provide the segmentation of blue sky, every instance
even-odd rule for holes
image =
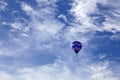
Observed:
[[[120,63],[120,53],[119,55],[120,49],[120,11],[119,6],[120,8],[120,0],[104,0],[100,1],[96,0],[1,0],[0,3],[0,61],[0,80],[57,80],[98,80],[119,80],[120,68],[119,69]],[[71,44],[75,39],[81,42],[83,46],[82,50],[79,53],[77,57],[74,52],[71,48]]]

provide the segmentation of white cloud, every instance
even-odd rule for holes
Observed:
[[[22,9],[30,14],[33,13],[33,8],[29,5],[25,4],[27,3],[22,3],[21,8],[22,6]]]
[[[18,69],[15,73],[9,73],[2,71],[0,72],[1,76],[0,79],[3,80],[24,80],[22,79],[27,80],[34,80],[32,79],[39,80],[57,80],[55,79],[60,80],[74,80],[72,79],[79,80],[83,80],[81,79],[88,80],[97,80],[95,79],[104,80],[119,80],[119,76],[118,78],[114,76],[114,73],[107,67],[109,67],[108,63],[102,63],[92,64],[91,66],[87,66],[86,63],[82,64],[86,66],[79,65],[71,69],[70,67],[60,63],[55,63],[52,65],[45,65],[40,67],[30,68],[22,68]]]
[[[3,12],[6,8],[8,4],[6,4],[8,3],[4,1],[6,0],[1,0],[0,3],[0,10],[3,10]]]
[[[21,7],[25,12],[29,17],[30,15],[30,20],[28,23],[27,19],[24,19],[19,16],[16,19],[15,17],[15,21],[11,23],[5,22],[4,21],[3,25],[7,25],[11,27],[10,32],[9,34],[8,32],[9,41],[8,39],[7,43],[0,41],[4,44],[9,46],[5,46],[1,45],[0,48],[1,46],[0,52],[1,50],[0,54],[3,55],[9,55],[9,56],[17,54],[19,55],[22,54],[27,51],[28,52],[29,52],[28,49],[29,48],[32,46],[35,46],[35,48],[39,49],[37,50],[41,49],[39,50],[46,48],[44,47],[51,48],[52,48],[50,44],[48,44],[42,48],[40,44],[43,42],[48,42],[50,43],[52,39],[53,42],[53,39],[58,39],[58,37],[57,37],[62,28],[63,28],[64,24],[61,23],[54,18],[54,13],[55,15],[54,11],[55,9],[54,7],[49,5],[45,7],[41,8],[37,7],[39,8],[35,9],[31,6],[23,2],[19,2],[21,5]],[[52,5],[52,4],[54,5],[55,4],[54,1],[48,1],[48,3]],[[40,5],[43,4],[39,2],[38,6],[39,5]],[[43,0],[42,2],[44,2]]]
[[[67,19],[65,15],[61,14],[57,16],[59,17],[57,18],[63,19],[66,23],[67,21]]]
[[[91,78],[94,80],[98,79],[101,80],[118,80],[120,78],[118,77],[113,77],[115,76],[113,71],[112,71],[107,67],[109,67],[108,62],[106,62],[104,63],[99,64],[92,66],[91,65],[92,74]]]
[[[4,21],[0,24],[4,25],[8,25],[8,23]]]
[[[76,18],[77,21],[82,23],[82,24],[86,26],[87,24],[87,26],[91,26],[90,19],[88,15],[88,14],[93,12],[96,11],[96,2],[98,1],[94,0],[89,0],[91,1],[87,0],[83,0],[77,1],[79,0],[74,0],[73,7],[71,10],[71,11]]]
[[[56,35],[59,34],[59,33],[63,27],[65,25],[61,23],[54,18],[55,11],[54,13],[55,8],[50,6],[49,5],[43,8],[40,8],[36,9],[30,8],[30,6],[24,3],[24,5],[22,2],[21,6],[22,4],[22,8],[26,13],[27,14],[31,17],[31,21],[29,26],[31,27],[33,31],[33,35],[37,37],[35,38],[40,41],[45,41],[50,39],[51,38],[55,38]],[[29,6],[30,9],[27,9],[26,6]],[[53,1],[47,1],[51,3]],[[42,3],[39,3],[40,6]],[[54,6],[54,3],[53,4]]]
[[[36,0],[36,2],[37,2],[39,7],[42,7],[51,6],[49,7],[54,6],[55,7],[56,6],[55,3],[59,0]]]
[[[3,80],[15,80],[15,78],[11,75],[3,71],[0,71],[1,78],[0,76],[0,78]]]
[[[23,25],[20,23],[14,23],[10,25],[15,29],[21,30]]]
[[[99,58],[102,59],[103,59],[108,56],[105,54],[101,53],[100,55],[99,53]]]
[[[0,73],[1,75],[0,80],[34,80],[32,79],[39,80],[84,80],[94,80],[98,79],[103,80],[118,80],[119,77],[114,77],[114,72],[113,72],[109,69],[110,65],[108,64],[101,64],[99,63],[93,64],[93,62],[90,64],[89,62],[91,57],[91,53],[89,47],[91,48],[89,41],[94,36],[92,32],[90,31],[99,30],[101,29],[91,23],[91,19],[88,16],[88,14],[96,11],[96,2],[98,1],[92,0],[91,1],[91,2],[87,0],[86,1],[80,0],[82,1],[77,0],[73,6],[73,9],[71,10],[74,14],[76,16],[76,20],[82,22],[82,25],[79,25],[67,26],[67,28],[64,27],[65,25],[54,18],[55,16],[55,6],[50,6],[55,4],[56,1],[52,0],[37,0],[38,4],[38,7],[34,9],[33,7],[25,3],[21,3],[21,7],[30,18],[29,26],[28,24],[26,31],[24,25],[22,22],[15,22],[11,24],[12,29],[15,29],[15,31],[21,31],[20,36],[18,33],[17,37],[13,35],[9,36],[10,40],[10,43],[14,44],[14,45],[6,47],[8,49],[5,49],[5,47],[1,45],[1,46],[4,50],[3,50],[2,54],[6,54],[5,50],[10,56],[10,53],[13,56],[20,54],[27,53],[29,54],[29,50],[31,50],[34,48],[40,51],[41,49],[43,50],[44,48],[51,49],[56,53],[52,52],[52,54],[57,54],[58,58],[59,56],[60,58],[56,60],[60,60],[60,62],[55,62],[52,64],[28,68],[29,67],[23,68],[18,67],[15,73],[10,73],[2,71]],[[70,45],[73,40],[80,40],[83,44],[84,48],[81,50],[81,54],[76,58],[74,54],[71,49],[71,45]],[[30,32],[29,36],[23,33],[24,32],[31,31]],[[41,47],[41,43],[43,43],[44,42],[48,42],[48,45],[47,43]],[[66,43],[67,45],[67,49],[63,44],[61,43]],[[34,55],[34,50],[33,53]],[[103,55],[102,58],[104,57]]]
[[[21,52],[22,51],[27,50],[29,47],[34,45],[38,50],[40,49],[41,51],[41,43],[44,42],[48,42],[48,45],[51,46],[53,46],[49,48],[53,48],[54,46],[61,49],[62,42],[59,42],[61,44],[57,44],[58,42],[59,41],[64,41],[69,44],[74,40],[79,40],[84,44],[82,45],[86,46],[88,45],[88,41],[91,39],[92,35],[93,37],[92,32],[89,36],[88,34],[89,30],[92,30],[92,27],[90,27],[87,25],[85,26],[84,24],[83,26],[79,25],[71,26],[66,26],[65,28],[65,24],[60,22],[56,19],[55,18],[55,12],[56,6],[50,6],[55,4],[56,1],[48,1],[47,0],[45,1],[39,0],[38,3],[37,8],[33,8],[33,7],[24,2],[21,2],[20,4],[23,11],[30,17],[30,21],[26,23],[30,23],[26,26],[27,25],[22,22],[19,21],[19,19],[22,19],[18,17],[16,21],[10,24],[12,29],[11,28],[11,32],[19,32],[19,34],[15,34],[19,37],[15,37],[13,34],[12,37],[10,37],[12,43],[12,39],[14,43],[19,46]],[[44,1],[45,3],[47,1],[48,6],[47,4],[43,5]],[[88,5],[83,5],[83,7],[87,6]],[[69,45],[70,50],[71,49],[70,46],[72,45]],[[34,42],[32,45],[31,42]],[[25,48],[24,46],[23,44],[25,44]],[[91,11],[93,11],[92,8]],[[17,50],[19,51],[18,48]],[[87,13],[86,11],[85,13]],[[29,33],[30,31],[30,35]],[[94,4],[94,1],[93,2]],[[65,16],[64,17],[65,19]],[[54,45],[55,44],[57,45]]]
[[[55,4],[54,1],[48,1],[48,3],[52,4],[47,6],[42,8],[38,6],[39,7],[35,9],[31,6],[23,2],[19,2],[21,5],[22,10],[25,11],[26,14],[30,17],[30,21],[28,23],[27,19],[24,19],[20,17],[20,16],[16,18],[14,22],[10,23],[7,23],[7,25],[11,26],[10,33],[8,34],[9,38],[9,41],[6,41],[9,43],[4,43],[8,45],[9,46],[2,46],[1,44],[0,48],[1,47],[0,51],[1,49],[1,55],[10,55],[8,56],[18,54],[18,55],[22,54],[27,51],[28,52],[29,52],[28,49],[33,46],[36,46],[33,48],[39,49],[37,50],[41,49],[39,50],[46,48],[52,48],[51,41],[51,40],[54,41],[54,39],[59,39],[60,34],[59,33],[63,27],[64,25],[65,24],[61,23],[54,18],[54,16],[55,12],[54,14],[55,7],[51,6],[53,3],[53,5]],[[45,42],[51,43],[46,45],[45,46],[43,45],[45,47],[41,47],[41,43],[44,42]],[[43,4],[39,2],[39,4],[37,5],[39,5]],[[43,0],[42,2],[44,2]],[[12,43],[12,47],[11,45]]]
[[[113,40],[120,40],[120,36],[119,38],[120,34],[115,34],[111,36],[110,39]]]
[[[110,9],[110,10],[105,13],[108,13],[107,12],[111,14],[116,18],[120,17],[118,16],[120,11],[118,7],[119,7],[119,0],[118,1],[114,1],[114,2],[113,4],[113,0],[109,1],[109,0],[100,1],[96,0],[79,0],[81,1],[77,0],[74,0],[73,7],[71,10],[71,14],[72,12],[73,14],[76,18],[77,22],[81,23],[83,26],[81,26],[82,30],[87,31],[95,31],[93,30],[98,31],[109,31],[114,33],[118,31],[120,31],[120,27],[118,26],[120,26],[119,21],[118,19],[111,18],[111,17],[110,15],[106,14],[103,12],[101,11],[100,13],[97,7],[97,4],[95,3],[99,3],[105,6],[112,6],[110,7],[115,9]],[[99,27],[93,24],[93,21],[89,15],[92,14],[94,14],[92,13],[100,14],[104,16],[105,16],[106,20],[107,21],[103,22],[103,26]],[[116,2],[117,4],[117,5],[115,4]],[[113,30],[114,28],[114,32]]]
[[[13,23],[10,23],[11,29],[10,31],[12,32],[13,31],[17,32],[18,31],[25,32],[26,33],[30,31],[30,30],[29,26],[26,25],[27,23],[26,24],[22,22],[17,22],[17,21]]]
[[[14,55],[20,55],[24,54],[24,53],[26,50],[27,49],[31,46],[30,45],[29,40],[25,41],[24,39],[14,38],[11,37],[11,40],[7,41],[8,42],[4,41],[1,41],[2,45],[0,45],[0,56],[14,56],[12,55],[16,56]],[[4,45],[3,46],[3,44],[4,44]],[[12,46],[11,47],[11,45],[12,45]]]

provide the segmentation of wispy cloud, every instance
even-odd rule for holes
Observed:
[[[71,11],[76,18],[77,21],[83,25],[82,28],[83,29],[89,31],[109,31],[114,33],[118,31],[120,31],[120,27],[119,20],[116,18],[120,17],[116,15],[118,15],[120,11],[118,7],[119,7],[119,0],[114,2],[113,4],[113,0],[109,1],[107,0],[101,1],[103,2],[95,0],[91,0],[89,1],[87,0],[83,1],[85,0],[77,1],[79,0],[74,0],[73,7]],[[97,20],[98,19],[99,19],[98,21],[100,22],[100,19],[104,21],[102,23],[99,24],[103,24],[100,28],[100,25],[96,25],[93,23],[98,23]],[[92,18],[94,17],[95,18],[96,16],[94,15],[98,15],[97,17],[99,17],[94,21]],[[99,15],[100,15],[104,17],[106,19],[104,20],[99,16]],[[93,15],[93,16],[91,19],[91,16],[89,15]],[[115,6],[114,3],[117,3]]]
[[[6,8],[8,4],[7,3],[5,0],[1,0],[0,3],[0,10],[3,10],[3,12]]]
[[[89,41],[92,40],[95,35],[94,34],[95,31],[102,31],[106,30],[112,32],[113,32],[113,27],[112,25],[110,28],[110,20],[113,22],[113,23],[115,30],[114,34],[117,31],[119,31],[119,27],[115,27],[115,26],[119,26],[119,24],[114,24],[118,21],[114,20],[114,22],[109,16],[102,13],[98,13],[104,15],[107,19],[109,18],[111,19],[104,22],[103,23],[104,25],[100,27],[95,25],[93,19],[88,15],[92,14],[97,13],[98,10],[96,2],[105,5],[107,4],[107,0],[102,1],[102,2],[95,0],[89,0],[91,1],[85,0],[74,0],[73,6],[72,7],[71,12],[75,18],[75,22],[78,24],[72,23],[71,24],[73,25],[69,26],[65,26],[65,24],[61,22],[57,19],[55,18],[56,3],[57,0],[36,0],[37,4],[35,7],[34,7],[30,5],[25,2],[19,2],[21,8],[27,16],[29,16],[30,20],[24,19],[26,20],[23,19],[25,22],[19,21],[21,20],[20,16],[14,21],[8,24],[10,28],[8,35],[8,40],[2,41],[1,39],[0,46],[0,54],[1,56],[5,56],[14,57],[13,63],[15,64],[10,65],[8,65],[12,67],[13,73],[8,71],[1,70],[0,73],[0,79],[3,80],[34,80],[32,79],[39,80],[84,80],[97,80],[95,79],[104,80],[117,80],[119,79],[118,74],[114,75],[114,71],[111,70],[111,68],[110,61],[106,62],[106,60],[102,62],[93,61],[92,58],[94,58],[93,52],[92,50],[98,48],[93,44]],[[83,48],[78,56],[75,55],[71,48],[71,42],[74,40],[80,40],[82,43],[84,47]],[[45,65],[41,65],[40,60],[41,62],[42,58],[39,58],[40,54],[46,54],[47,58],[52,58],[51,64],[48,60],[48,63]],[[59,18],[63,18],[66,22],[68,18],[64,16],[66,15],[60,15]],[[103,58],[107,56],[108,55],[99,55],[99,58]],[[39,65],[35,65],[35,61],[32,61],[37,58],[36,64],[39,62]],[[6,64],[1,62],[0,66],[6,66]],[[22,58],[25,57],[29,59],[29,63],[27,63],[26,59]],[[48,55],[49,54],[56,56],[56,58],[54,58]],[[110,39],[114,39],[119,37],[114,36]],[[8,60],[6,58],[3,62]],[[29,58],[30,57],[35,58],[33,59]],[[22,67],[17,65],[22,65]],[[116,13],[113,15],[117,15]],[[120,73],[119,70],[118,73]],[[20,59],[22,60],[17,60]],[[120,64],[115,64],[118,65]]]
[[[109,64],[105,62],[105,63],[96,64],[92,64],[92,65],[88,67],[87,65],[83,67],[84,66],[81,66],[77,67],[72,70],[67,66],[62,64],[60,63],[62,62],[57,63],[59,62],[55,63],[52,65],[45,65],[40,67],[30,68],[26,68],[18,69],[16,73],[7,73],[3,71],[0,72],[1,76],[0,79],[5,80],[3,79],[8,80],[20,80],[22,79],[27,80],[31,80],[35,79],[38,80],[42,79],[51,80],[57,80],[55,79],[62,80],[60,79],[67,80],[71,80],[75,79],[78,80],[82,80],[84,77],[84,80],[97,80],[95,79],[104,80],[119,80],[119,78],[115,77],[111,70],[108,67]],[[86,64],[85,62],[84,64]]]

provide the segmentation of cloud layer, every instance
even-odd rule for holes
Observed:
[[[62,17],[67,23],[67,17],[64,17],[67,15],[58,15],[56,19],[56,10],[58,5],[56,4],[57,0],[36,0],[36,6],[33,6],[25,2],[18,1],[17,4],[19,4],[20,10],[16,13],[18,14],[22,13],[20,12],[21,10],[24,13],[24,17],[18,16],[14,18],[11,22],[5,22],[1,25],[5,28],[5,33],[0,30],[4,35],[6,37],[0,37],[0,55],[1,59],[0,60],[3,63],[0,63],[0,80],[34,80],[32,79],[39,80],[84,80],[97,80],[95,79],[104,80],[119,80],[120,77],[118,76],[120,72],[115,70],[113,72],[113,67],[111,61],[107,60],[99,61],[94,60],[95,56],[94,57],[94,52],[99,45],[92,44],[92,41],[96,35],[97,31],[103,32],[105,31],[113,33],[115,35],[110,36],[111,40],[119,40],[119,34],[116,33],[120,31],[119,16],[120,10],[118,9],[119,5],[119,2],[115,5],[112,0],[108,2],[108,0],[101,1],[93,0],[74,0],[71,4],[72,8],[67,11],[74,16],[73,23],[70,23],[70,25],[64,25],[66,24],[58,19]],[[81,51],[81,54],[77,56],[74,53],[71,48],[71,42],[74,40],[80,40],[82,43],[84,47]],[[107,55],[102,54],[104,55],[99,55],[99,59],[104,59]],[[113,64],[117,66],[115,67],[119,70],[119,65],[118,63],[113,61]],[[2,5],[5,6],[0,8],[0,10],[1,10],[7,6],[7,5]],[[45,57],[44,61],[41,60]],[[7,4],[7,2],[4,2],[4,4]],[[38,56],[42,56],[43,57],[38,57]],[[13,13],[17,11],[11,12]],[[0,2],[1,3],[3,4],[3,2]],[[14,15],[15,17],[15,14],[11,14]],[[105,14],[108,13],[110,14]]]

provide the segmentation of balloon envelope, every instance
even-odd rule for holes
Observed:
[[[77,41],[74,41],[72,44],[72,48],[76,54],[81,50],[82,46],[81,42]]]

